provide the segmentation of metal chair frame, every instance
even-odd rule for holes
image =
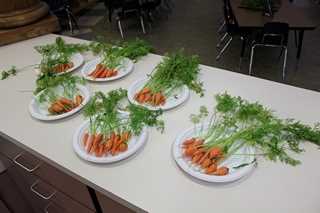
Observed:
[[[287,44],[288,40],[288,36],[289,28],[288,28],[285,33],[264,33],[262,38],[261,43],[256,42],[254,41],[251,48],[250,58],[249,71],[249,75],[252,75],[253,71],[252,73],[253,60],[254,54],[256,47],[266,47],[277,48],[281,48],[281,52],[279,56],[279,58],[282,56],[283,50],[285,51],[284,56],[282,71],[282,77],[283,81],[285,79],[286,71],[287,55],[288,51]],[[280,38],[280,40],[279,44],[274,44],[266,42],[266,38],[268,37],[273,38]]]

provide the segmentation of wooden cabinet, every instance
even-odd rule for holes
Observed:
[[[61,212],[94,213],[95,209],[88,191],[86,185],[85,185],[65,174],[31,154],[25,151],[14,144],[5,140],[4,138],[0,138],[0,154],[2,161],[6,164],[8,168],[6,172],[15,183],[17,185],[23,196],[28,202],[32,208],[34,212],[52,212],[56,211]]]
[[[21,200],[25,200],[25,206],[21,205],[20,206],[24,211],[19,210],[13,213],[27,212],[34,213],[46,212],[44,213],[94,213],[96,210],[86,185],[78,181],[45,162],[11,142],[8,141],[8,138],[4,138],[0,136],[0,161],[4,163],[7,168],[6,173],[17,187],[16,194],[20,194]],[[96,192],[99,203],[104,213],[133,213],[133,211],[108,197],[98,192]],[[0,193],[4,190],[0,188]],[[27,211],[24,209],[30,209]]]

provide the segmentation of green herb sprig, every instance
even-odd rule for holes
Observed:
[[[257,102],[252,103],[239,97],[234,97],[226,93],[215,95],[215,98],[217,103],[214,112],[209,120],[209,127],[203,132],[202,127],[198,136],[204,140],[204,147],[208,149],[216,147],[223,151],[224,159],[236,153],[241,147],[248,146],[254,147],[261,153],[257,154],[273,161],[280,161],[294,166],[301,162],[293,158],[289,153],[300,153],[304,150],[300,146],[302,142],[307,141],[320,146],[320,125],[318,124],[311,127],[293,119],[281,119],[275,116],[272,111]],[[203,110],[197,115],[191,115],[191,122],[197,123],[204,118],[205,110]]]

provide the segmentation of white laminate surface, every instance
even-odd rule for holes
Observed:
[[[214,94],[226,91],[233,95],[238,95],[252,101],[258,101],[275,110],[278,115],[284,118],[290,117],[298,119],[309,124],[320,121],[320,94],[316,92],[297,88],[206,66],[201,66],[201,75],[206,91],[205,97],[201,98],[193,93],[186,103],[174,109],[164,113],[166,128],[165,133],[161,134],[154,129],[150,131],[149,139],[144,148],[133,157],[118,163],[107,165],[98,165],[86,162],[77,157],[72,148],[72,137],[74,132],[83,121],[83,117],[79,113],[67,119],[51,122],[43,122],[33,119],[28,112],[28,106],[33,94],[28,90],[34,90],[36,75],[32,68],[21,72],[16,76],[0,82],[0,133],[11,137],[13,142],[24,147],[87,184],[119,200],[124,204],[135,209],[141,209],[154,213],[178,213],[213,212],[282,213],[286,212],[297,213],[320,213],[320,171],[317,166],[320,161],[320,150],[310,144],[305,144],[306,151],[297,157],[302,161],[301,165],[294,167],[259,159],[259,165],[250,176],[240,181],[229,184],[210,184],[193,179],[179,169],[172,157],[171,146],[176,136],[190,126],[189,115],[198,110],[200,105],[214,106]],[[8,68],[12,65],[19,67],[37,63],[40,58],[32,46],[53,42],[56,35],[47,35],[33,39],[6,46],[0,47],[0,70]],[[131,83],[151,72],[162,57],[150,54],[137,63],[133,72],[125,78],[115,81],[101,84],[89,83],[91,91],[99,90],[106,91],[120,87],[128,88]],[[66,41],[77,42],[81,41],[66,37]]]

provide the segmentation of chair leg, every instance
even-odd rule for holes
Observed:
[[[218,61],[226,50],[230,44],[233,38],[231,35],[230,38],[222,49],[216,57],[217,62]]]
[[[287,54],[288,50],[287,51],[287,47],[284,47],[285,52],[284,57],[283,67],[282,76],[283,81],[285,79],[286,69]]]
[[[68,21],[69,29],[71,33],[72,35],[73,33],[73,26],[71,16],[69,12],[67,12]]]
[[[251,48],[250,60],[249,67],[249,75],[252,75],[252,69],[253,59],[255,46],[254,44]]]
[[[117,21],[118,26],[122,39],[124,39],[124,37],[122,27],[120,17]]]
[[[80,29],[77,21],[75,17],[71,12],[70,15],[70,16],[75,26],[78,30]]]
[[[141,15],[139,16],[142,29],[144,35],[145,34],[146,34],[144,23],[143,16]]]

